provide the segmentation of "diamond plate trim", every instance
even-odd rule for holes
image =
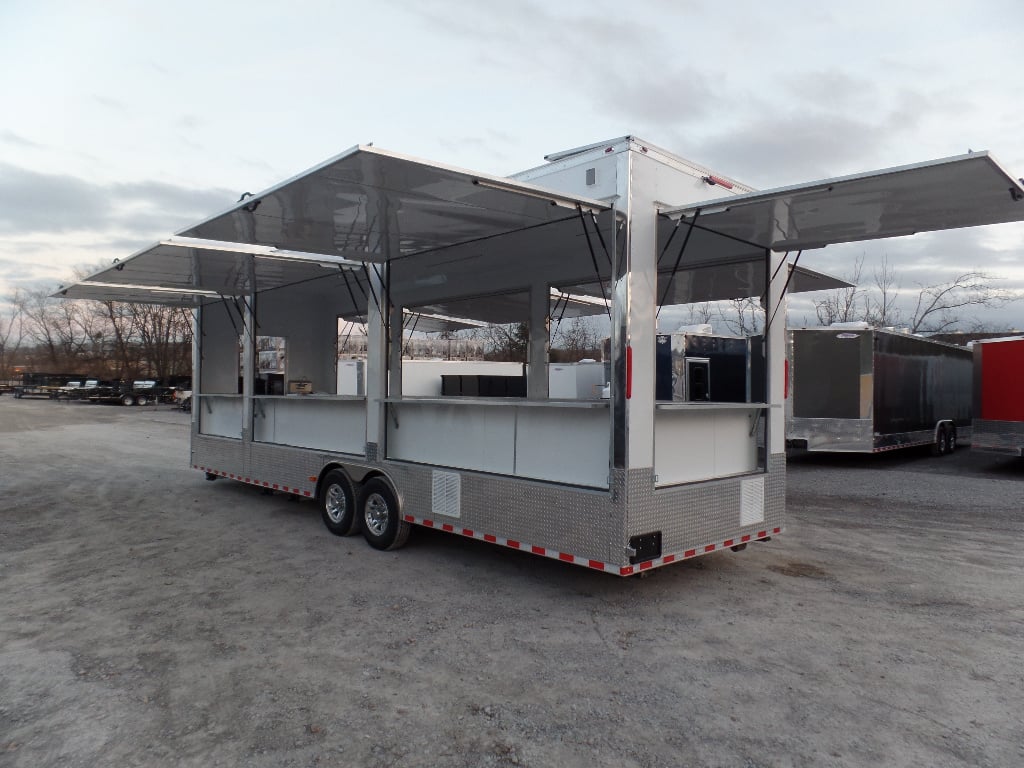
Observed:
[[[609,491],[576,488],[523,479],[466,472],[439,472],[431,467],[386,461],[371,468],[362,457],[334,456],[310,450],[206,436],[194,434],[191,451],[193,468],[250,484],[310,497],[316,496],[317,481],[328,464],[348,467],[354,478],[364,477],[368,469],[379,469],[388,476],[399,495],[403,514],[423,525],[464,534],[467,530],[485,541],[524,542],[562,560],[590,567],[599,562],[602,570],[627,575],[779,533],[783,528],[785,492],[785,454],[771,455],[768,473],[757,477],[738,477],[655,490],[650,469],[612,471]],[[662,531],[663,557],[630,566],[628,541],[631,536],[654,530]],[[459,516],[441,514],[434,507],[435,474],[457,476],[460,493]],[[753,480],[764,484],[764,522],[740,525],[743,483]]]
[[[781,532],[784,526],[785,492],[785,454],[774,454],[769,457],[768,471],[760,475],[722,479],[653,490],[649,474],[638,470],[631,476],[626,537],[656,530],[661,530],[663,552],[678,558],[693,550],[699,551],[714,542],[743,542],[742,536],[762,537],[757,535],[766,531],[770,533]],[[752,481],[764,484],[763,521],[741,522],[744,484]]]
[[[972,450],[1018,456],[1024,455],[1024,422],[1017,422],[998,420],[989,420],[975,419],[972,424],[971,443]]]

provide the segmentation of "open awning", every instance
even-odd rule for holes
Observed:
[[[669,218],[684,218],[683,227],[688,224],[764,248],[780,251],[806,250],[832,244],[892,237],[939,230],[1024,220],[1024,185],[1012,176],[987,152],[974,152],[966,155],[718,199],[662,210]]]
[[[348,259],[379,261],[492,237],[578,216],[578,207],[588,211],[604,211],[610,207],[601,201],[566,195],[505,178],[490,176],[411,158],[368,146],[357,146],[312,169],[239,202],[226,211],[178,233],[183,236],[236,243],[258,244],[285,250],[341,256]]]
[[[331,255],[295,253],[268,247],[176,238],[171,238],[144,249],[67,288],[61,288],[55,295],[62,298],[133,302],[179,306],[198,306],[208,302],[332,277],[335,288],[347,281],[352,286],[359,284],[364,268],[362,263]]]

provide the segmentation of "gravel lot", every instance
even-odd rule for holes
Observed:
[[[790,463],[788,531],[772,542],[660,569],[647,578],[625,580],[433,531],[417,530],[404,551],[377,553],[358,538],[338,539],[323,529],[315,505],[227,481],[209,482],[188,467],[188,416],[166,407],[128,408],[3,398],[0,404],[0,766],[863,766],[1018,766],[1024,760],[1024,464],[965,450],[939,460],[918,452],[871,457],[806,457]]]

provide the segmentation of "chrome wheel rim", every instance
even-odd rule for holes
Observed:
[[[386,500],[378,493],[372,493],[367,499],[365,503],[364,514],[365,523],[367,528],[373,535],[378,536],[383,535],[387,528],[388,522],[388,505]]]
[[[347,498],[341,486],[336,484],[332,484],[327,491],[325,502],[325,510],[328,517],[332,523],[339,524],[347,511]]]

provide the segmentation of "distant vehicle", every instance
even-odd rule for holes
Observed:
[[[147,381],[141,382],[123,382],[102,383],[98,386],[90,388],[86,396],[89,401],[95,403],[120,404],[125,406],[146,405],[156,401],[156,396],[152,391],[152,382]],[[137,388],[136,384],[145,385]]]
[[[789,396],[786,401],[787,446],[819,452],[876,453],[900,448],[931,445],[938,456],[954,451],[961,439],[970,439],[972,394],[972,353],[969,349],[903,333],[871,328],[865,324],[855,327],[833,327],[790,330],[789,347]]]
[[[1024,389],[1021,382],[1024,371],[1024,337],[1010,337],[976,342],[973,347],[974,381],[974,410],[972,450],[1004,454],[1019,457],[1024,455]]]
[[[82,380],[87,378],[86,374],[66,373],[23,372],[19,379],[15,379],[15,383],[11,389],[14,398],[35,397],[56,398],[60,389],[67,386],[69,381]]]
[[[114,383],[102,382],[97,386],[85,389],[88,401],[97,403],[120,404],[126,406],[143,406],[159,403],[176,403],[177,393],[182,386],[191,387],[190,379],[186,377],[173,377],[167,384],[155,379],[138,379],[127,382],[123,381]]]

